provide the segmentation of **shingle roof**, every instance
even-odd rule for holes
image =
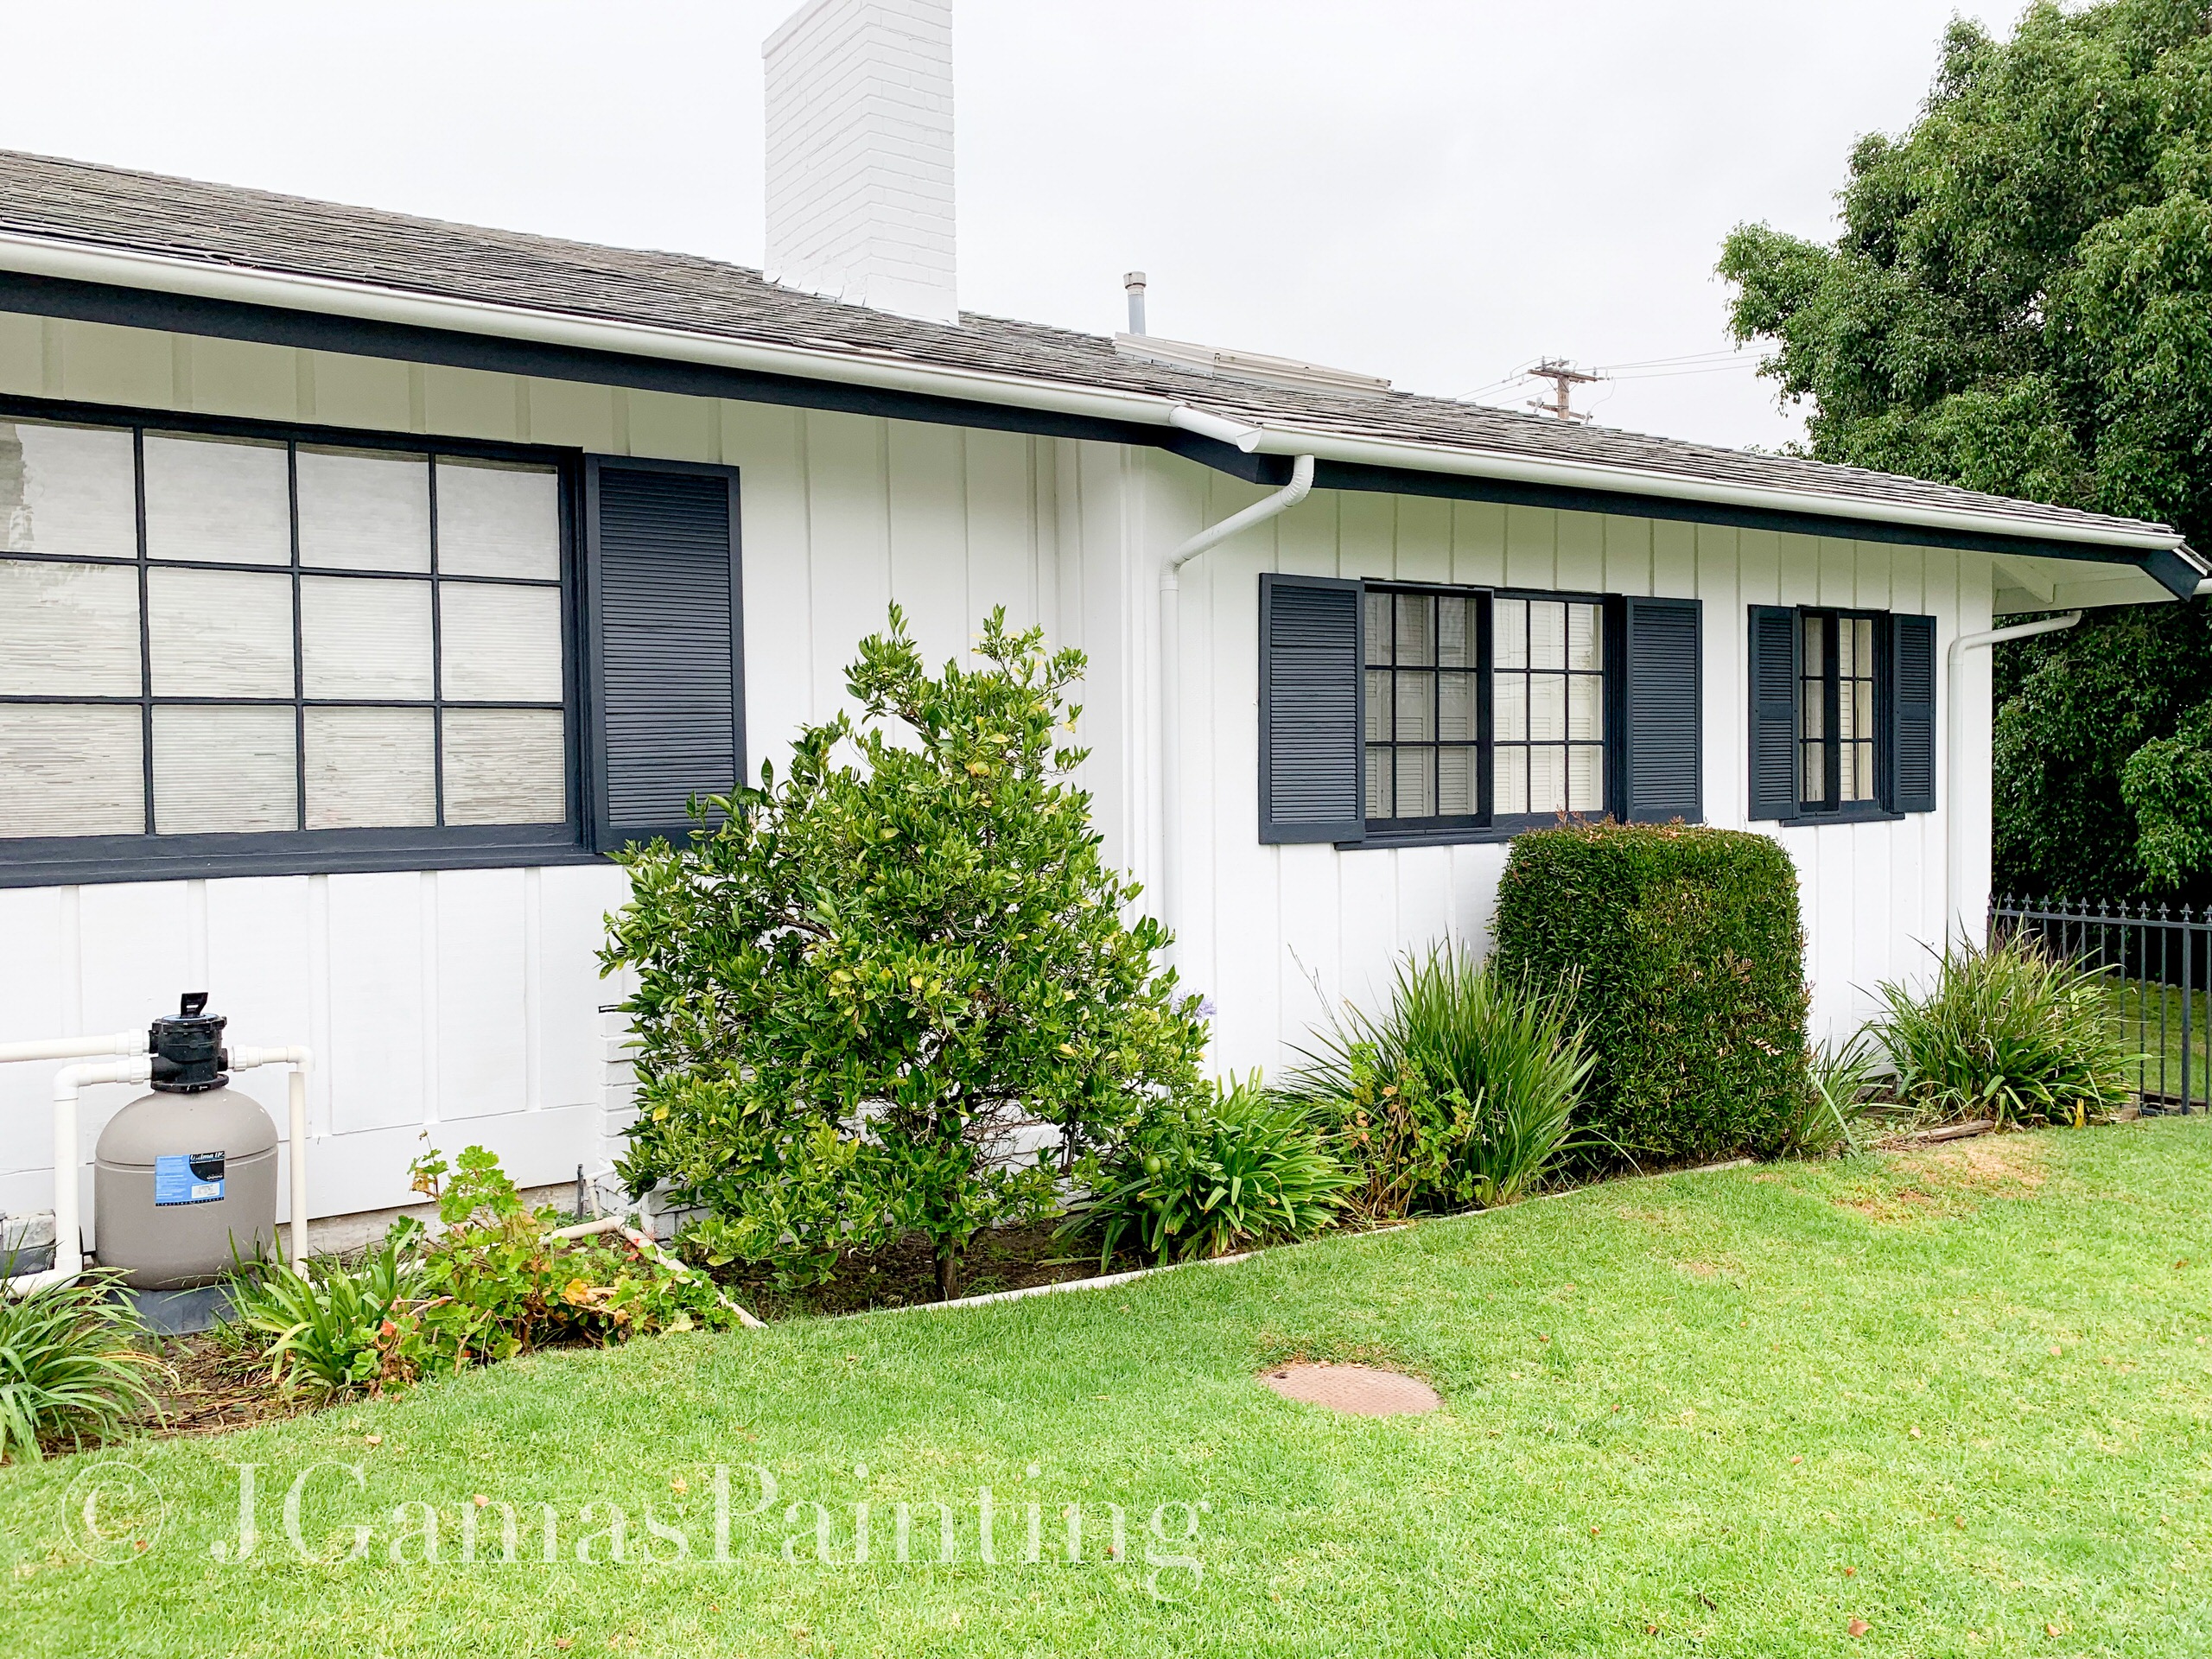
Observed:
[[[1996,514],[2066,531],[2152,529],[2139,521],[1999,498],[1920,480],[1553,420],[1454,400],[1393,391],[1381,396],[1281,387],[1131,359],[1106,337],[968,312],[957,327],[909,319],[782,288],[752,269],[688,255],[607,247],[16,152],[0,151],[0,232],[243,268],[680,331],[707,338],[788,346],[1193,401],[1233,417],[1338,435],[1395,440],[1493,454],[1662,474],[1885,505]]]

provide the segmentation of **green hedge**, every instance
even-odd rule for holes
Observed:
[[[1805,1032],[1808,1004],[1796,873],[1782,847],[1762,835],[1689,826],[1600,824],[1538,829],[1514,839],[1500,888],[1496,928],[1498,968],[1540,983],[1576,980],[1575,1005],[1597,1062],[1577,1124],[1593,1156],[1663,1163],[1776,1149],[1795,1104],[1809,1086]]]

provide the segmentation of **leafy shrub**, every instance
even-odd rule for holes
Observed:
[[[1592,1066],[1565,998],[1510,983],[1467,951],[1442,945],[1400,963],[1387,1012],[1376,1017],[1348,1007],[1291,1079],[1287,1093],[1331,1128],[1336,1149],[1361,1177],[1348,1205],[1366,1219],[1401,1216],[1427,1203],[1500,1205],[1519,1198],[1539,1185],[1567,1144],[1571,1114]]]
[[[92,1272],[68,1281],[51,1283],[18,1297],[0,1294],[0,1458],[35,1460],[42,1457],[41,1438],[67,1435],[74,1445],[110,1436],[127,1416],[150,1402],[152,1357],[136,1344],[144,1330],[129,1305],[112,1296],[121,1274]],[[0,1261],[0,1270],[12,1269],[13,1256]]]
[[[1217,1255],[1269,1239],[1306,1237],[1327,1226],[1353,1178],[1328,1149],[1305,1108],[1269,1096],[1256,1074],[1156,1106],[1095,1173],[1094,1196],[1078,1206],[1064,1231],[1096,1230],[1100,1236],[1102,1268],[1126,1236],[1159,1261]]]
[[[2131,1093],[2129,1073],[2136,1058],[2113,1027],[2098,974],[2048,954],[2031,940],[2011,937],[1982,949],[1962,945],[1942,953],[1934,984],[1924,992],[1895,982],[1878,988],[1885,1008],[1873,1030],[1896,1070],[1898,1097],[1938,1122],[1987,1117],[2005,1126],[2027,1122],[2085,1123],[2110,1115]]]
[[[612,1343],[645,1332],[735,1325],[739,1316],[706,1276],[609,1233],[563,1240],[550,1236],[560,1217],[551,1208],[528,1208],[492,1153],[471,1146],[451,1164],[435,1153],[415,1162],[415,1188],[436,1200],[443,1230],[434,1236],[410,1217],[394,1224],[379,1249],[356,1265],[315,1260],[301,1276],[274,1260],[243,1263],[232,1281],[232,1325],[250,1336],[281,1385],[324,1395],[397,1389],[430,1371],[454,1371],[532,1349],[575,1342]]]
[[[1630,1160],[1687,1160],[1780,1147],[1809,1089],[1805,1027],[1808,1006],[1795,870],[1780,845],[1761,835],[1681,825],[1607,823],[1539,829],[1515,838],[1499,889],[1493,970],[1531,984],[1562,986],[1596,1061],[1577,1121],[1584,1137]]]
[[[976,647],[983,666],[928,675],[894,606],[887,633],[864,640],[846,682],[864,723],[844,715],[800,733],[783,784],[764,766],[761,786],[710,804],[725,816],[677,849],[658,842],[622,854],[633,888],[601,960],[635,969],[640,1114],[620,1170],[635,1192],[663,1185],[675,1203],[712,1213],[689,1242],[700,1255],[769,1267],[785,1287],[821,1281],[843,1253],[918,1230],[931,1242],[941,1295],[956,1294],[964,1244],[980,1227],[1047,1214],[1058,1203],[1056,1173],[1021,1134],[1039,1116],[1058,1124],[1067,1160],[1116,1141],[1155,1099],[1194,1084],[1204,1039],[1195,1007],[1153,963],[1166,937],[1154,920],[1123,921],[1139,890],[1104,866],[1085,794],[1065,781],[1084,752],[1056,745],[1078,714],[1065,700],[1084,663],[1080,652],[1045,653],[1039,631],[1010,633],[995,611]]]

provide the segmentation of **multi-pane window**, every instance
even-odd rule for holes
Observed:
[[[0,838],[560,823],[569,817],[560,476],[548,466],[423,451],[354,448],[174,430],[0,420]]]
[[[1364,594],[1367,817],[1371,820],[1416,821],[1471,820],[1479,812],[1478,645],[1477,595],[1370,590]]]
[[[1878,801],[1875,620],[1872,616],[1808,610],[1800,615],[1800,801],[1806,810],[1831,810],[1847,804]]]
[[[1394,829],[1449,828],[1501,820],[1602,813],[1605,809],[1606,685],[1604,605],[1599,601],[1370,587],[1363,593],[1366,814],[1370,824]]]
[[[1499,597],[1493,601],[1495,732],[1495,810],[1499,816],[1602,812],[1605,803],[1605,709],[1603,611],[1596,601]]]

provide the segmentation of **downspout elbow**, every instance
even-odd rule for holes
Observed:
[[[1229,518],[1203,530],[1185,540],[1171,553],[1161,567],[1160,587],[1165,593],[1179,588],[1180,569],[1196,557],[1248,528],[1274,518],[1300,503],[1311,493],[1315,470],[1315,456],[1307,453],[1294,458],[1291,479],[1283,486]]]

